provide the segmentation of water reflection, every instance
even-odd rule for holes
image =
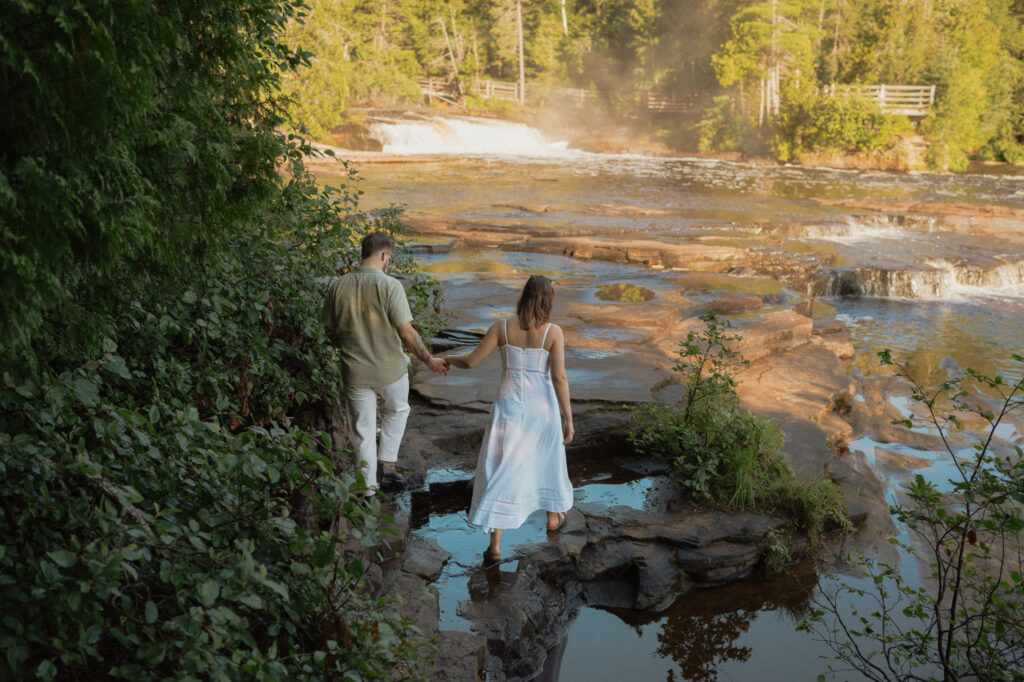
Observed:
[[[817,576],[808,561],[802,566],[794,570],[792,575],[772,581],[749,581],[727,587],[688,593],[667,613],[658,638],[658,655],[672,659],[679,667],[682,679],[698,682],[715,682],[725,662],[749,662],[753,648],[744,637],[750,632],[752,621],[764,612],[777,612],[795,625],[811,609],[811,598],[817,583]]]
[[[875,353],[886,348],[892,349],[894,357],[902,361],[910,361],[918,381],[927,386],[936,386],[951,376],[951,372],[971,368],[988,373],[1010,373],[1016,366],[1010,359],[1011,353],[1020,353],[1024,347],[1024,301],[1017,299],[989,299],[984,306],[975,301],[954,302],[865,299],[846,299],[835,302],[840,317],[851,329],[859,355],[857,366],[868,374],[876,374],[880,372]]]

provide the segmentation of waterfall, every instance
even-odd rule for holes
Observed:
[[[540,131],[524,124],[500,120],[456,117],[424,116],[407,115],[393,118],[376,117],[367,121],[367,126],[374,138],[382,142],[384,153],[407,155],[420,154],[534,156],[555,156],[567,154],[567,142],[551,141],[545,138]]]
[[[811,290],[817,296],[854,296],[944,300],[980,296],[1024,297],[1024,259],[986,264],[932,260],[919,269],[851,268],[834,271],[812,283]]]

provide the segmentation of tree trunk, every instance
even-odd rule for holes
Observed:
[[[525,104],[525,68],[522,21],[522,0],[517,0],[516,6],[517,12],[517,31],[519,59],[519,102],[521,105]]]
[[[463,93],[459,77],[459,72],[458,65],[455,58],[443,18],[438,18],[436,21],[440,23],[443,33],[449,56],[452,64],[453,72],[453,76],[458,94],[461,97]]]
[[[564,36],[568,36],[567,19],[566,8],[566,4],[565,0],[561,0],[561,13],[563,28],[563,32]]]

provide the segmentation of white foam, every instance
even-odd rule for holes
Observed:
[[[567,141],[549,141],[540,131],[525,124],[499,120],[435,116],[427,117],[378,118],[368,122],[368,126],[374,137],[382,142],[384,153],[404,155],[485,155],[489,154],[507,156],[563,156],[567,154]]]

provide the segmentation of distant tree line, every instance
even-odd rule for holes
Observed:
[[[587,0],[310,0],[308,16],[292,25],[295,40],[314,55],[314,68],[289,76],[296,124],[320,135],[341,122],[350,103],[417,98],[417,76],[444,76],[467,85],[479,77],[512,81],[519,77],[517,14],[521,11],[524,75],[527,81],[599,90],[611,113],[632,113],[645,89],[676,94],[718,94],[720,99],[707,110],[701,133],[704,148],[774,153],[785,160],[813,148],[877,149],[888,145],[906,127],[859,103],[829,103],[822,93],[829,84],[936,84],[937,105],[917,129],[932,141],[929,162],[935,167],[963,168],[969,155],[1012,161],[1024,160],[1024,81],[1021,60],[1024,50],[1022,0]]]

